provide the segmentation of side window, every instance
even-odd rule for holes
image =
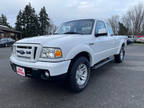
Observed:
[[[108,31],[111,36],[113,35],[113,31],[111,26],[108,22],[107,25]]]
[[[104,22],[102,21],[97,21],[96,26],[96,27],[95,33],[97,34],[101,31],[106,31],[106,27]]]

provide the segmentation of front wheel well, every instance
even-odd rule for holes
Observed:
[[[72,65],[75,61],[75,59],[76,61],[78,57],[83,57],[87,58],[87,59],[91,65],[91,57],[89,53],[84,51],[85,52],[81,52],[76,55],[71,61],[69,68],[70,69]]]
[[[82,56],[87,58],[90,63],[91,59],[91,58],[89,53],[84,51],[85,52],[81,52],[76,55],[72,60],[76,59],[77,58]]]

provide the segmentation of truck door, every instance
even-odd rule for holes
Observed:
[[[95,55],[95,62],[97,62],[106,58],[112,55],[113,55],[114,40],[113,37],[109,36],[108,34],[109,34],[105,24],[103,21],[97,21],[96,24],[95,31],[94,44],[93,48],[95,53],[94,57]]]

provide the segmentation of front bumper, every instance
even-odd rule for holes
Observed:
[[[11,56],[10,58],[10,62],[13,70],[16,71],[16,66],[19,66],[24,68],[26,72],[26,74],[29,72],[34,74],[32,75],[46,71],[48,71],[50,76],[57,76],[62,75],[68,72],[68,70],[70,63],[71,60],[59,62],[53,62],[55,63],[51,62],[39,62],[41,61],[34,62],[30,62],[20,61],[15,58],[16,57]]]

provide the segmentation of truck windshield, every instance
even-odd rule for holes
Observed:
[[[66,22],[61,25],[57,30],[55,33],[56,34],[91,34],[93,29],[94,21],[93,19],[86,19],[84,20],[78,20]]]

